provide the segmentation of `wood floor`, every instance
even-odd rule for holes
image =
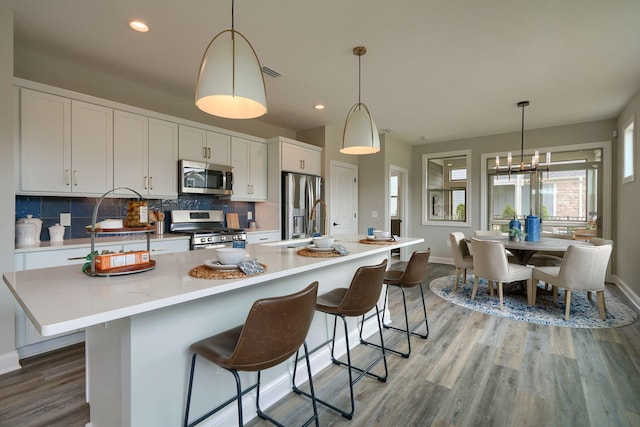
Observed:
[[[471,311],[444,301],[429,291],[428,284],[431,279],[452,273],[452,266],[431,263],[425,284],[430,333],[428,340],[412,338],[413,351],[409,359],[388,355],[390,374],[386,384],[365,377],[356,384],[356,412],[351,422],[320,406],[320,424],[324,426],[592,426],[640,426],[640,321],[627,327],[612,329],[574,329],[536,325],[503,319]],[[84,369],[82,345],[25,360],[22,372],[0,375],[0,426],[82,426],[89,421],[88,405],[84,403]],[[349,405],[345,369],[333,365],[315,377],[314,382],[318,396],[342,405]],[[288,425],[298,425],[309,416],[310,406],[308,399],[292,394],[266,411]],[[374,350],[360,345],[353,353],[355,363],[369,358]],[[386,345],[403,345],[402,336],[385,330]],[[413,317],[417,319],[418,289],[408,291]],[[254,419],[249,426],[266,426],[272,424]],[[608,285],[611,292],[624,298],[615,286]],[[392,303],[400,300],[399,294],[391,294]],[[395,304],[391,312],[400,313]]]

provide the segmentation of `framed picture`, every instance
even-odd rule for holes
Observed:
[[[430,212],[429,219],[443,219],[445,215],[444,208],[444,195],[442,191],[436,190],[436,191],[432,190],[429,192],[430,208]]]

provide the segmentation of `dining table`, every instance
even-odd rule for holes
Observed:
[[[559,257],[565,253],[570,245],[591,245],[588,241],[559,238],[547,237],[541,237],[539,241],[515,240],[511,240],[506,236],[477,236],[476,238],[482,240],[497,240],[503,242],[505,247],[514,257],[518,264],[527,265],[531,257],[537,252],[550,252],[557,253]]]

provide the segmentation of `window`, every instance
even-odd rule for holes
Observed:
[[[390,196],[389,207],[390,215],[391,219],[398,219],[400,215],[398,202],[399,186],[399,176],[394,174],[390,176],[389,188]]]
[[[555,233],[568,233],[577,228],[596,228],[598,215],[602,210],[602,148],[559,152],[552,153],[552,161],[548,171],[544,166],[535,173],[512,173],[510,176],[503,172],[497,175],[490,159],[487,165],[489,189],[488,193],[489,201],[489,228],[506,232],[508,228],[508,222],[515,216],[522,220],[532,212],[541,218],[543,231]]]
[[[469,191],[467,177],[469,173],[470,150],[442,153],[423,156],[423,175],[424,179],[423,194],[423,225],[464,225],[469,226],[470,222],[466,214],[469,210],[468,203],[469,199]]]
[[[630,119],[632,120],[626,125],[624,129],[623,140],[623,175],[622,182],[625,183],[630,182],[634,180],[634,119]]]

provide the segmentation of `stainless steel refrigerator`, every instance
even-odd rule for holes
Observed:
[[[322,182],[322,178],[318,176],[309,175],[287,172],[282,172],[282,217],[282,236],[283,240],[310,237],[317,232],[322,235],[326,234],[326,212],[324,202],[321,198]],[[312,210],[314,210],[314,220],[311,221]]]

